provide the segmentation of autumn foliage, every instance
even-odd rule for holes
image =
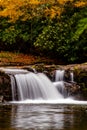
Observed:
[[[85,0],[80,0],[82,1],[76,0],[76,2],[73,1],[75,0],[0,0],[0,8],[1,8],[0,12],[0,16],[7,17],[9,17],[11,21],[12,20],[14,22],[20,18],[25,21],[27,19],[31,19],[33,17],[40,15],[51,16],[49,17],[53,18],[57,15],[60,16],[60,15],[64,9],[65,2],[66,4],[68,1],[74,3],[75,6],[79,7],[87,5],[87,1]]]
[[[87,47],[86,43],[87,41],[86,37],[87,33],[87,0],[0,0],[0,50],[13,51],[27,53],[33,53],[36,55],[40,55],[44,54],[46,56],[53,56],[64,60],[67,62],[78,62],[85,61],[87,57]],[[82,52],[82,56],[81,54],[80,52]],[[81,59],[78,58],[81,57]]]

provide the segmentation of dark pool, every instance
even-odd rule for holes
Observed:
[[[0,104],[0,130],[87,130],[87,106],[85,105],[68,105],[50,104]]]

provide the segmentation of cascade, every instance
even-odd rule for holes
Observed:
[[[63,70],[56,70],[55,79],[55,81],[63,81],[64,77],[64,75],[65,71]]]
[[[65,97],[66,93],[65,87],[64,84],[64,75],[65,71],[63,70],[56,70],[55,77],[55,82],[53,83],[54,85],[61,94]]]
[[[65,71],[63,70],[56,70],[55,77],[55,82],[53,83],[54,85],[57,89],[64,97],[65,98],[69,96],[69,94],[66,88],[65,89],[64,81],[65,83],[64,79],[64,75]],[[71,71],[70,75],[70,79],[71,81],[69,82],[73,82],[73,73]]]
[[[32,100],[38,99],[51,100],[63,98],[62,94],[58,91],[56,87],[54,87],[53,83],[42,73],[35,74],[31,72],[30,72],[26,74],[15,74],[13,79],[11,76],[12,81],[13,80],[16,80],[11,82],[12,84],[12,90],[13,92],[11,93],[14,93],[15,89],[13,89],[13,88],[15,84],[16,81],[18,100],[23,100],[21,101],[28,99],[34,99]],[[15,97],[16,96],[13,96],[13,101]]]
[[[71,82],[74,82],[74,75],[72,71],[70,74]]]
[[[30,72],[24,69],[19,69],[13,68],[15,69],[11,68],[13,69],[5,68],[7,69],[1,69],[6,72],[5,73],[9,74],[13,74],[11,75],[16,74],[22,74],[20,73],[25,74],[27,73]]]
[[[15,98],[16,90],[16,84],[15,79],[13,75],[10,75],[11,83],[12,95],[12,100],[15,101],[16,97]]]
[[[38,73],[30,72],[26,70],[20,69],[6,69],[6,73],[8,73],[10,75],[12,91],[12,95],[13,101],[20,100],[18,101],[28,100],[26,99],[35,100],[54,100],[63,99],[69,96],[68,95],[68,94],[65,88],[64,81],[64,72],[66,71],[62,70],[56,70],[55,78],[55,82],[52,82],[46,75],[42,73]],[[73,75],[71,72],[71,81],[73,81]]]
[[[63,96],[65,99],[68,95],[68,93],[66,89],[63,81],[59,81],[57,82],[52,83],[54,84],[54,85],[57,89]]]

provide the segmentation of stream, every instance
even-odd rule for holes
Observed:
[[[21,104],[13,103],[9,103],[5,104],[0,104],[0,130],[87,130],[87,105],[85,104],[77,104],[79,105],[73,104],[38,104],[31,104],[33,103],[27,104],[28,103],[24,104],[20,103]]]
[[[56,75],[56,79],[53,83],[45,74],[41,73],[38,73],[26,72],[26,70],[12,69],[8,69],[7,68],[6,73],[10,75],[11,81],[12,97],[12,101],[5,103],[6,104],[2,103],[0,105],[0,130],[87,130],[87,101],[85,101],[75,100],[70,94],[65,88],[64,83],[64,71],[58,70],[57,69]],[[70,82],[74,82],[73,73],[71,73],[71,74],[70,78]]]

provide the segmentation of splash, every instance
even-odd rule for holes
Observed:
[[[7,69],[6,72],[7,73],[9,74],[11,79],[12,93],[13,100],[12,103],[22,103],[39,104],[87,104],[87,102],[85,101],[79,101],[75,100],[71,97],[64,98],[64,94],[66,94],[66,91],[64,85],[64,80],[63,82],[64,76],[64,71],[57,71],[56,75],[57,77],[55,81],[56,82],[52,82],[45,74],[41,73],[36,73],[30,72],[26,70],[23,70],[23,73],[21,69],[20,70],[18,69]],[[73,81],[73,74],[71,74],[71,81]]]

